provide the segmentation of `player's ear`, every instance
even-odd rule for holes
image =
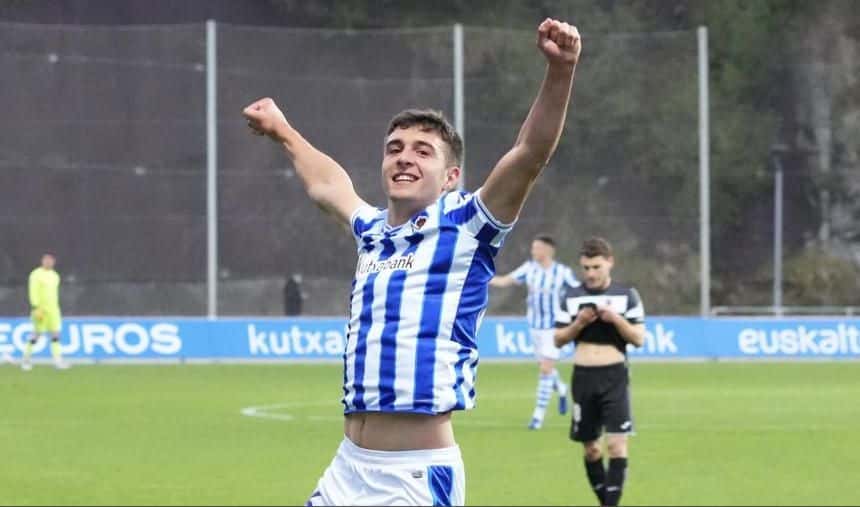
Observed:
[[[458,166],[451,166],[446,169],[445,181],[443,185],[443,190],[447,191],[451,191],[457,188],[461,173],[461,168]]]

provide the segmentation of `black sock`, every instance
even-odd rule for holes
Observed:
[[[610,458],[607,475],[605,501],[603,505],[608,506],[618,506],[622,494],[623,486],[626,477],[627,463],[627,458]]]
[[[594,492],[598,499],[601,505],[604,505],[604,500],[606,477],[606,471],[603,464],[603,460],[599,459],[595,461],[589,461],[587,457],[585,459],[585,467],[588,479]]]

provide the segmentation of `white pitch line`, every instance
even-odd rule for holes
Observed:
[[[287,421],[293,420],[295,418],[289,414],[275,414],[266,412],[262,410],[258,407],[247,407],[240,410],[242,415],[250,417],[258,417],[263,418],[280,420]]]
[[[339,401],[320,400],[311,402],[290,402],[244,407],[240,409],[240,413],[245,416],[287,421],[297,420],[297,417],[291,413],[284,413],[283,409],[291,408],[324,407],[328,407],[340,404]],[[312,421],[338,421],[343,419],[342,413],[337,415],[305,415],[304,419]],[[534,396],[524,394],[522,395],[500,397],[496,396],[486,396],[481,398],[482,401],[509,401],[519,399],[528,399]],[[505,426],[502,424],[492,423],[485,426]]]
[[[727,432],[750,431],[777,432],[836,431],[850,429],[836,424],[813,424],[809,425],[793,424],[763,424],[746,426],[734,423],[704,425],[684,427],[674,423],[652,423],[636,424],[636,430],[667,431],[696,431]],[[338,422],[343,420],[343,415],[321,415],[302,413],[296,414],[296,411],[286,412],[282,409],[299,409],[313,407],[331,407],[333,402],[327,401],[281,403],[246,407],[239,410],[243,416],[282,421]],[[458,426],[466,426],[490,428],[503,428],[522,429],[526,425],[509,422],[481,420],[470,414],[456,417],[454,423]],[[558,420],[546,420],[543,428],[569,428],[569,416],[558,416],[548,414],[548,418],[562,418]],[[493,401],[527,398],[527,396],[493,397]]]
[[[327,400],[326,401],[306,402],[296,402],[272,404],[246,407],[242,408],[239,412],[244,416],[285,421],[292,421],[297,419],[292,413],[283,413],[281,409],[290,408],[296,408],[319,407],[330,406],[331,402]]]

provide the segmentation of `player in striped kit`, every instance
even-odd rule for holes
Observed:
[[[482,187],[473,193],[457,192],[463,146],[461,138],[439,112],[410,109],[394,116],[385,138],[381,175],[388,201],[386,210],[370,206],[357,195],[345,169],[314,147],[292,127],[272,99],[260,99],[242,111],[252,131],[268,136],[283,146],[312,200],[353,233],[359,256],[349,303],[349,323],[343,376],[344,439],[307,505],[462,505],[465,501],[465,473],[451,422],[452,411],[471,409],[475,403],[475,379],[478,360],[475,335],[487,305],[489,281],[494,273],[493,259],[517,217],[534,182],[553,153],[562,132],[581,46],[577,28],[548,18],[537,29],[537,46],[548,62],[543,83],[512,148],[499,161]]]
[[[575,286],[579,284],[570,267],[555,261],[556,242],[549,236],[539,234],[531,243],[531,260],[525,262],[512,272],[506,275],[494,277],[489,284],[494,287],[506,287],[525,284],[528,290],[527,301],[527,317],[534,351],[539,363],[539,377],[536,398],[536,404],[528,428],[534,430],[541,428],[545,416],[546,408],[554,392],[558,394],[558,403],[559,413],[563,415],[567,413],[567,386],[560,378],[555,365],[560,357],[560,349],[555,346],[553,334],[557,310],[559,306],[559,292],[564,285]]]

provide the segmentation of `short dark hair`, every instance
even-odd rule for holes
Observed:
[[[613,257],[612,247],[607,240],[601,237],[594,236],[583,241],[580,252],[580,256],[591,258],[601,256],[607,258],[607,259]]]
[[[554,248],[556,247],[556,243],[552,237],[546,234],[539,234],[534,237],[534,241],[539,241],[544,243]]]
[[[390,121],[386,136],[390,135],[395,129],[419,126],[424,130],[436,132],[449,147],[447,158],[449,163],[458,166],[462,163],[463,151],[463,140],[441,111],[429,109],[407,109],[394,116]]]

